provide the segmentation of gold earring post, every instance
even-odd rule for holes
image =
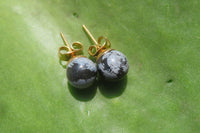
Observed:
[[[82,26],[84,30],[92,40],[95,44],[96,45],[91,45],[88,50],[88,53],[92,56],[97,56],[101,53],[105,52],[105,51],[110,49],[107,49],[111,47],[109,46],[111,45],[109,40],[105,37],[101,36],[98,38],[98,41],[96,41],[90,32],[86,27],[87,26],[83,25]],[[101,42],[104,41],[103,43]]]
[[[95,44],[98,45],[97,41],[95,39],[90,32],[86,27],[87,26],[83,25],[82,26],[85,31],[90,37]]]
[[[60,33],[61,37],[66,45],[69,49],[70,52],[72,52],[72,50],[70,46],[63,33],[62,32]]]

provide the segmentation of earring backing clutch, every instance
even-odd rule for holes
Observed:
[[[82,27],[91,39],[91,40],[96,44],[89,47],[88,52],[90,55],[96,57],[97,67],[97,69],[99,73],[103,78],[104,79],[110,81],[117,81],[123,78],[128,72],[129,67],[127,58],[126,57],[124,54],[116,50],[109,48],[111,47],[111,43],[110,42],[106,37],[100,36],[98,39],[98,41],[96,41],[90,32],[86,27],[84,24]]]
[[[90,60],[84,56],[80,55],[82,54],[83,46],[80,42],[76,42],[74,43],[70,46],[66,39],[65,38],[63,33],[61,33],[61,36],[66,46],[63,46],[59,48],[58,53],[60,60],[67,61],[68,61],[66,70],[67,72],[66,74],[69,82],[72,86],[76,88],[81,89],[87,88],[93,84],[96,79],[97,73],[97,69],[95,63],[94,63]]]

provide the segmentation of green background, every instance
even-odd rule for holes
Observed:
[[[147,132],[186,133],[190,132],[194,133],[200,131],[200,95],[199,90],[200,68],[200,0],[105,0],[0,0],[0,132],[5,133],[9,132],[24,133],[49,132],[56,133],[68,132],[113,133],[136,133]],[[87,49],[91,44],[81,27],[84,23],[96,38],[102,35],[107,36],[111,42],[113,48],[122,52],[128,57],[130,68],[126,79],[115,85],[102,82],[98,83],[93,91],[79,92],[72,89],[67,83],[66,72],[59,63],[57,52],[59,47],[64,45],[59,34],[62,30],[69,42],[79,41],[84,44],[84,54],[88,57]]]

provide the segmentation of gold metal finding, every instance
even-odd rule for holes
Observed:
[[[75,42],[70,46],[65,37],[64,38],[64,34],[61,32],[60,34],[66,46],[61,46],[58,51],[58,53],[60,60],[67,61],[68,61],[72,58],[77,57],[77,56],[82,54],[83,46],[80,42]]]
[[[88,53],[92,56],[94,56],[98,58],[103,53],[106,51],[111,50],[109,49],[111,45],[111,44],[109,40],[105,37],[101,36],[98,38],[98,41],[96,41],[90,32],[86,27],[85,25],[82,25],[83,28],[88,35],[95,44],[96,45],[91,45],[88,50]]]

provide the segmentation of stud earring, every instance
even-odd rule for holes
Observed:
[[[82,27],[89,36],[91,39],[95,44],[96,45],[91,45],[88,50],[88,53],[92,56],[96,57],[97,67],[97,69],[99,73],[103,78],[104,79],[110,81],[117,81],[123,78],[128,72],[129,67],[127,58],[126,57],[124,54],[116,50],[112,49],[110,49],[111,44],[109,40],[107,38],[102,36],[98,38],[98,41],[96,41],[84,24]]]
[[[61,36],[66,46],[63,46],[59,48],[58,53],[60,60],[67,61],[68,61],[66,70],[66,74],[69,82],[72,86],[76,88],[81,89],[87,88],[93,84],[96,78],[97,74],[97,69],[95,63],[94,63],[89,59],[82,55],[81,54],[83,49],[83,45],[79,42],[75,42],[70,46],[66,39],[65,38],[63,33],[61,33]]]

